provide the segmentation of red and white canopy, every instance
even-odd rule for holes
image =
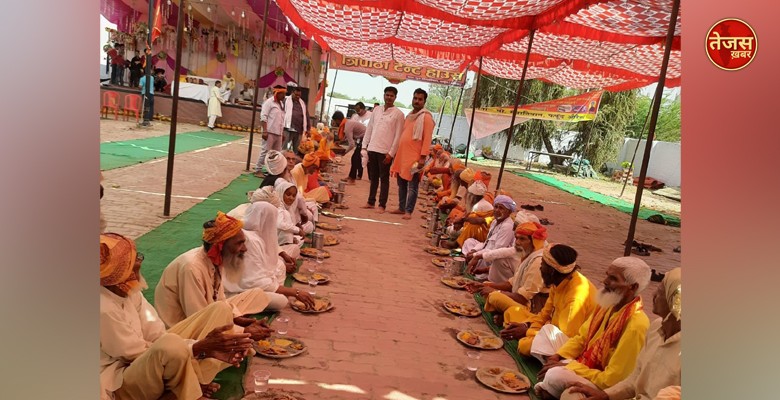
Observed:
[[[475,60],[482,55],[484,73],[511,79],[519,79],[525,58],[530,30],[536,29],[527,75],[527,79],[541,79],[573,88],[603,88],[609,90],[623,90],[646,86],[659,79],[664,43],[672,6],[672,0],[336,0],[275,0],[289,19],[324,47],[345,55],[375,61],[394,60],[405,64],[446,69],[476,68]],[[667,71],[666,86],[679,86],[681,73],[680,58],[680,18],[678,18],[669,66]]]

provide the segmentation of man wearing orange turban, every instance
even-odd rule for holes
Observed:
[[[269,150],[282,151],[282,146],[285,117],[284,101],[287,88],[280,86],[273,87],[273,96],[265,101],[262,105],[260,116],[260,124],[262,131],[262,148],[257,162],[256,169],[259,170],[265,165],[265,158]]]
[[[257,313],[264,310],[269,303],[269,299],[261,289],[253,289],[227,299],[222,284],[223,269],[228,268],[238,270],[243,269],[243,258],[246,248],[242,222],[219,211],[215,219],[205,223],[202,235],[203,245],[192,249],[177,257],[165,268],[155,290],[155,305],[163,322],[168,326],[172,326],[203,309],[212,303],[225,301],[233,307],[234,323],[256,336],[262,330],[255,319],[242,316]]]
[[[293,182],[298,189],[298,193],[303,194],[304,199],[316,201],[318,203],[325,203],[331,200],[331,194],[327,187],[319,185],[319,173],[320,159],[317,151],[306,155],[301,163],[297,164],[291,171]]]
[[[137,252],[132,240],[117,234],[109,233],[100,236],[100,372],[101,399],[158,399],[167,389],[179,399],[195,400],[214,393],[220,386],[212,382],[217,372],[231,365],[238,365],[244,357],[252,353],[251,333],[233,333],[233,314],[230,306],[224,302],[215,303],[166,330],[156,311],[141,294],[145,284],[140,272],[144,256]]]
[[[474,256],[492,262],[492,266],[504,264],[515,273],[508,281],[498,283],[488,282],[481,284],[470,285],[470,290],[474,292],[479,291],[486,299],[485,311],[500,313],[494,318],[498,322],[502,321],[506,324],[510,322],[525,320],[533,313],[540,309],[547,297],[547,290],[542,280],[541,269],[542,257],[547,237],[547,231],[544,226],[534,223],[523,223],[515,231],[515,240],[514,247],[502,248],[481,253]]]

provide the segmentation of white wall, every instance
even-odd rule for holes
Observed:
[[[665,183],[666,186],[677,187],[681,187],[681,143],[674,143],[657,141],[653,141],[652,145],[647,173],[647,177],[652,177]],[[625,161],[630,162],[637,145],[638,140],[626,138],[618,156],[618,163]],[[639,177],[646,141],[642,140],[638,148],[634,163],[634,177]]]

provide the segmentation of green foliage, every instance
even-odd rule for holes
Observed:
[[[428,93],[428,97],[426,103],[426,109],[432,112],[436,113],[440,112],[447,96],[451,97],[446,102],[443,112],[448,115],[452,115],[454,109],[457,104],[461,88],[459,87],[435,84],[431,84]],[[461,103],[458,109],[457,115],[463,115],[464,103],[462,98]]]
[[[344,94],[337,92],[333,92],[332,97],[332,98],[345,99],[351,100],[351,97],[345,94]]]
[[[680,118],[681,100],[679,95],[675,96],[671,93],[667,93],[663,96],[656,125],[655,136],[655,140],[671,142],[679,142],[681,139],[681,123]],[[645,127],[645,120],[649,125],[649,116],[652,98],[644,95],[639,95],[637,101],[637,109],[633,120],[628,128],[630,137],[634,138],[647,137],[648,127]]]
[[[628,131],[629,125],[634,121],[637,107],[637,101],[639,96],[638,89],[619,92],[604,92],[598,113],[594,121],[581,122],[577,124],[576,130],[580,133],[574,141],[572,147],[566,152],[570,154],[575,153],[581,154],[598,170],[600,166],[609,161],[615,161],[620,148]]]

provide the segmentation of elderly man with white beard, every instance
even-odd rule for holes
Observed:
[[[219,211],[216,219],[205,222],[202,236],[203,245],[190,250],[174,259],[165,269],[155,290],[155,306],[163,322],[169,327],[174,325],[216,302],[225,302],[232,307],[234,324],[241,328],[255,340],[260,340],[268,336],[271,331],[263,323],[253,318],[243,316],[263,311],[269,303],[269,299],[261,289],[248,290],[227,300],[222,283],[223,269],[238,269],[243,261],[244,254],[247,250],[245,245],[246,239],[242,229],[242,222]]]
[[[622,257],[613,261],[606,271],[606,277],[596,299],[598,304],[592,315],[581,327],[578,334],[570,339],[553,355],[549,357],[538,375],[539,381],[535,387],[536,393],[544,399],[559,398],[566,389],[577,383],[604,390],[627,378],[632,372],[645,342],[646,333],[649,326],[649,319],[644,312],[640,294],[649,283],[651,274],[650,267],[642,260],[635,257]]]
[[[144,256],[137,251],[133,241],[118,234],[108,233],[100,236],[100,371],[101,400],[116,399],[158,399],[167,391],[181,400],[194,400],[209,397],[220,388],[212,381],[217,373],[226,367],[240,363],[245,356],[252,354],[250,333],[232,333],[232,308],[224,302],[214,303],[167,330],[154,309],[140,293],[147,286],[140,272]]]

